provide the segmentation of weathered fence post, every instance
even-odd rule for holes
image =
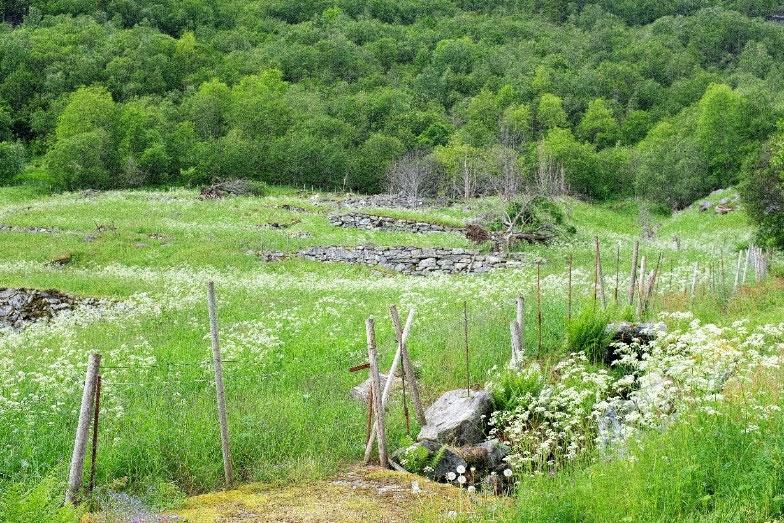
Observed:
[[[600,243],[597,235],[594,239],[595,243],[595,272],[596,288],[598,288],[599,300],[603,308],[606,308],[606,298],[601,258]]]
[[[738,252],[738,256],[736,266],[735,277],[733,287],[733,294],[737,292],[740,281],[740,277],[742,261],[743,257],[743,252],[742,250]]]
[[[640,260],[640,264],[639,271],[640,271],[638,283],[639,287],[638,292],[638,299],[636,311],[637,318],[641,320],[645,294],[646,276],[647,267],[646,264],[646,257],[642,256]]]
[[[465,355],[466,375],[467,397],[470,397],[470,373],[469,350],[469,341],[468,312],[467,301],[464,301],[464,305],[463,309],[464,315],[464,351]]]
[[[537,260],[537,353],[541,355],[542,341],[542,318],[541,295],[541,260]]]
[[[222,363],[219,343],[217,309],[214,282],[208,281],[208,305],[215,378],[216,392],[220,429],[225,481],[227,487],[231,486],[233,472],[229,440],[229,436],[222,369]]]
[[[699,262],[695,262],[694,267],[691,285],[690,293],[692,297],[692,299],[695,295],[696,287],[698,279],[699,267]]]
[[[396,306],[392,305],[389,309],[396,335],[397,350],[390,367],[385,384],[381,393],[381,407],[385,410],[399,365],[403,367],[403,374],[411,387],[412,398],[417,416],[419,421],[419,409],[422,409],[417,382],[412,371],[410,375],[407,366],[408,357],[406,348],[406,344],[413,322],[415,310],[410,309],[405,326],[401,327],[400,318]],[[373,443],[377,434],[375,422],[371,423],[365,449],[364,460],[366,465],[369,461],[372,453]],[[369,396],[370,416],[373,417],[373,401]]]
[[[630,277],[630,282],[628,295],[628,299],[629,305],[633,305],[634,301],[634,295],[636,286],[637,274],[637,267],[639,255],[639,241],[635,241],[633,250],[632,255],[632,259]]]
[[[619,275],[620,253],[620,241],[616,245],[615,275],[614,297],[614,301],[617,307],[619,299]]]
[[[97,455],[99,428],[100,403],[101,389],[101,385],[102,379],[100,374],[98,374],[96,380],[95,399],[94,403],[93,422],[92,444],[91,449],[91,463],[88,487],[88,493],[91,495],[94,489],[97,466]]]
[[[568,300],[567,309],[567,319],[568,323],[571,323],[572,315],[572,282],[573,260],[573,256],[571,253],[569,257],[568,278],[568,291],[567,302]]]
[[[97,378],[100,366],[101,355],[97,353],[91,353],[89,357],[80,409],[78,422],[70,465],[68,483],[65,498],[65,504],[76,504],[77,495],[82,483],[85,454],[91,415],[95,394]]]
[[[372,316],[366,320],[366,331],[368,351],[368,355],[370,366],[371,389],[373,394],[373,403],[375,414],[375,424],[377,436],[380,466],[385,468],[388,466],[386,450],[384,421],[385,413],[381,400],[380,379],[378,367],[374,320]],[[394,376],[389,376],[388,380],[394,379]],[[373,441],[372,436],[370,441]]]

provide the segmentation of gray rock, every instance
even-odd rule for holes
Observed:
[[[465,389],[461,389],[446,392],[431,405],[425,413],[426,424],[421,430],[417,438],[418,441],[427,440],[433,440],[441,443],[463,445],[471,445],[481,442],[484,437],[484,429],[485,417],[489,415],[491,410],[491,401],[488,393],[484,390],[474,391],[468,396]]]
[[[362,402],[367,403],[371,387],[370,378],[368,378],[362,383],[352,388],[349,394],[351,398]],[[391,392],[397,391],[401,386],[401,380],[399,377],[395,377],[392,386]],[[380,373],[380,386],[382,391],[386,384],[387,376],[386,374]]]
[[[507,467],[507,463],[503,460],[510,454],[511,450],[508,446],[496,439],[492,439],[481,443],[477,446],[487,451],[488,469],[498,472],[502,472]]]

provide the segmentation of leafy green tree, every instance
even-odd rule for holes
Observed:
[[[73,190],[85,188],[93,188],[104,189],[112,187],[112,179],[110,169],[111,163],[111,139],[104,129],[100,129],[72,135],[58,140],[47,155],[47,165],[57,184],[65,190]]]
[[[23,145],[17,142],[0,141],[0,185],[6,185],[12,183],[15,177],[21,173],[25,163],[25,153]]]
[[[293,121],[293,114],[285,96],[289,85],[283,80],[281,71],[274,69],[268,69],[256,75],[244,77],[231,91],[231,106],[229,114],[229,124],[233,127],[239,129],[250,138],[267,140],[283,135]]]
[[[540,98],[537,106],[536,119],[540,130],[546,131],[558,127],[564,128],[568,126],[568,120],[567,115],[563,107],[563,100],[559,97],[551,93],[544,93]]]
[[[216,79],[201,83],[197,91],[183,101],[182,112],[184,117],[193,122],[197,135],[202,139],[214,139],[224,135],[228,127],[228,117],[232,104],[231,91],[226,84]]]
[[[372,193],[380,192],[384,189],[386,172],[394,160],[402,156],[405,150],[401,141],[396,138],[378,133],[374,133],[357,149],[352,161],[350,172],[346,180],[346,187],[352,190],[359,190]]]
[[[759,239],[763,242],[780,249],[784,249],[784,121],[780,121],[778,131],[764,144],[756,157],[745,170],[740,192],[748,215],[757,226]]]
[[[744,102],[741,95],[725,84],[711,84],[699,102],[696,126],[696,137],[702,158],[706,165],[710,178],[710,186],[715,188],[735,182],[743,160],[744,138],[745,129],[747,125]]]
[[[619,130],[619,126],[612,111],[605,100],[599,98],[590,102],[577,128],[578,134],[581,139],[591,142],[599,147],[606,147],[615,143],[617,139]]]

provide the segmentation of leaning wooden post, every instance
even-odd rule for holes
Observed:
[[[746,251],[746,256],[741,277],[741,285],[745,285],[747,279],[747,275],[749,263],[750,262],[751,252],[753,247],[751,245]]]
[[[699,266],[699,262],[695,262],[694,267],[691,285],[690,292],[692,299],[695,295],[697,282],[698,280]]]
[[[635,241],[633,250],[632,255],[632,260],[630,276],[630,282],[628,294],[628,301],[629,305],[633,305],[634,301],[634,297],[637,280],[637,267],[639,255],[639,241]]]
[[[619,275],[620,253],[620,241],[616,245],[615,275],[614,300],[617,307],[619,298]]]
[[[373,393],[373,404],[375,412],[375,423],[378,445],[380,466],[386,468],[388,465],[385,440],[384,411],[381,400],[380,379],[378,367],[374,320],[372,316],[366,320],[366,332],[368,348],[368,355],[370,366],[371,389]],[[388,379],[393,379],[391,375]]]
[[[640,262],[640,269],[639,281],[638,298],[636,312],[638,319],[641,319],[644,302],[646,279],[646,273],[647,269],[646,264],[646,257],[642,255]]]
[[[219,343],[216,299],[214,282],[208,281],[208,305],[211,335],[217,401],[220,429],[225,481],[227,487],[231,486],[233,474],[229,440],[229,436],[222,369],[222,363]]]
[[[573,256],[572,254],[569,255],[568,272],[568,279],[567,302],[567,322],[571,324],[572,314],[572,283],[573,261]]]
[[[70,465],[68,483],[65,498],[65,504],[76,504],[77,495],[82,483],[85,454],[91,415],[95,394],[97,378],[100,366],[101,355],[97,353],[91,353],[88,359],[88,363],[84,385],[74,446]]]
[[[95,397],[93,419],[93,426],[91,452],[91,462],[88,486],[88,493],[91,495],[94,489],[97,466],[97,455],[99,428],[100,403],[101,389],[101,375],[98,374],[96,381]]]
[[[733,293],[737,292],[740,281],[740,275],[741,267],[743,256],[743,252],[742,250],[738,252],[738,256],[736,266],[735,277],[733,287]]]
[[[523,296],[519,296],[516,301],[516,320],[518,324],[520,335],[520,353],[521,357],[525,349],[525,341],[524,337],[525,329],[525,300]]]
[[[411,388],[411,394],[415,409],[415,413],[420,424],[424,425],[424,410],[421,403],[418,385],[412,369],[406,348],[406,344],[412,327],[415,310],[410,309],[405,326],[401,328],[400,318],[396,306],[392,305],[389,310],[395,331],[398,347],[381,394],[381,405],[385,412],[395,377],[398,371],[398,367],[402,364],[404,376]],[[364,455],[364,464],[369,463],[372,452],[373,442],[377,434],[374,418],[373,423],[369,421],[370,427]],[[373,401],[369,396],[369,416],[373,419]]]
[[[595,271],[596,287],[598,288],[599,300],[603,308],[606,308],[606,298],[604,284],[599,237],[595,235]]]
[[[542,343],[542,318],[541,295],[541,260],[537,260],[537,353],[541,355]]]
[[[466,373],[467,397],[470,397],[470,371],[469,348],[469,337],[468,316],[468,312],[467,301],[464,301],[464,305],[463,309],[464,315],[464,349]]]

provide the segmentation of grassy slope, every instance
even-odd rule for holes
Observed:
[[[217,282],[224,349],[228,359],[226,379],[235,466],[242,481],[321,477],[361,455],[364,408],[346,398],[347,390],[363,378],[347,373],[347,368],[366,359],[363,322],[370,313],[378,317],[378,336],[385,367],[390,361],[394,344],[386,310],[391,303],[418,308],[410,349],[420,365],[427,400],[464,383],[461,326],[463,300],[470,304],[471,380],[480,383],[491,366],[505,363],[508,356],[508,324],[513,315],[512,299],[520,292],[528,296],[527,317],[534,318],[534,266],[476,276],[425,279],[386,274],[365,267],[309,263],[295,259],[265,264],[247,251],[279,249],[291,253],[310,245],[344,244],[467,246],[466,240],[457,234],[418,235],[333,228],[328,223],[329,203],[284,192],[264,199],[238,198],[218,202],[200,201],[192,191],[71,194],[41,198],[20,189],[0,189],[0,224],[57,227],[55,235],[0,231],[0,286],[56,287],[77,294],[126,300],[102,317],[83,317],[37,326],[0,342],[0,363],[15,372],[5,374],[0,385],[0,443],[0,468],[10,480],[33,478],[68,460],[86,352],[97,349],[104,354],[105,404],[101,447],[98,483],[128,476],[133,489],[166,480],[191,493],[219,487],[222,478],[213,391],[209,384],[205,283],[210,278]],[[605,247],[605,272],[611,294],[614,275],[613,245],[622,243],[622,268],[627,266],[632,241],[639,236],[636,205],[629,203],[599,206],[569,201],[571,219],[578,229],[577,237],[548,248],[529,248],[548,262],[543,266],[543,353],[560,351],[565,310],[565,258],[575,256],[576,301],[589,303],[593,234],[599,235]],[[672,289],[682,288],[693,260],[704,259],[707,238],[731,238],[726,251],[749,240],[750,232],[741,212],[719,217],[688,210],[662,222],[659,238],[642,246],[649,258],[660,252],[675,266]],[[483,200],[466,208],[405,212],[406,216],[463,220],[493,203]],[[73,262],[62,269],[46,262],[64,253],[73,254]],[[391,441],[401,436],[399,409],[393,409]],[[669,234],[682,235],[685,249],[675,253]],[[263,227],[270,222],[287,223],[300,220],[286,230]],[[525,333],[530,352],[537,345],[534,328]],[[720,315],[715,307],[705,306],[705,317]],[[306,213],[281,207],[286,204],[307,209]],[[661,306],[683,307],[675,298]]]

